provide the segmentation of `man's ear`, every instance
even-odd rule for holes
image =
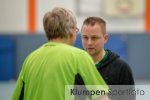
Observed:
[[[69,37],[72,37],[74,33],[72,32],[70,32],[69,35]]]
[[[107,33],[104,35],[105,43],[107,43],[109,37]]]
[[[76,30],[71,30],[69,36],[72,37],[76,36],[78,34],[74,31]]]

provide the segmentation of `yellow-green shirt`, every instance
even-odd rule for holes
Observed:
[[[104,88],[107,89],[107,87],[104,81],[98,72],[92,59],[86,52],[82,50],[66,44],[53,42],[48,42],[33,52],[28,56],[24,62],[21,72],[17,81],[15,90],[12,97],[12,100],[19,100],[19,99],[22,93],[23,100],[65,100],[65,85],[72,85],[74,84],[75,76],[78,72],[80,74],[84,81],[85,85],[104,85]]]

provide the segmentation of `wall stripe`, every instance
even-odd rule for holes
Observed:
[[[146,32],[150,32],[150,0],[146,0],[146,9],[145,22],[145,26]]]
[[[28,31],[31,33],[35,33],[36,29],[36,0],[28,0]]]

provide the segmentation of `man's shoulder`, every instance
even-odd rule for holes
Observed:
[[[112,50],[107,50],[108,54],[108,59],[116,63],[123,64],[127,64],[127,62],[116,53],[111,51]]]
[[[116,60],[116,64],[117,63],[123,66],[129,66],[129,65],[125,60],[121,58],[117,58]]]
[[[70,47],[71,51],[70,49],[70,53],[77,57],[79,57],[80,61],[83,60],[84,61],[88,59],[92,60],[90,59],[93,59],[91,57],[85,50],[75,47],[71,46],[73,47]]]
[[[129,64],[122,58],[117,54],[109,50],[108,51],[108,59],[110,60],[111,64],[112,64],[119,67],[121,66],[124,67],[129,67]]]
[[[69,46],[70,49],[74,52],[75,52],[88,55],[88,53],[82,49],[72,46]]]

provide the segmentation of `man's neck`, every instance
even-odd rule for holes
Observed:
[[[55,38],[57,39],[48,40],[51,42],[55,42],[67,44],[71,44],[69,43],[69,39],[65,38]]]
[[[95,64],[102,60],[105,55],[105,54],[106,53],[104,49],[102,52],[98,52],[100,53],[92,56],[92,57],[95,63]]]

